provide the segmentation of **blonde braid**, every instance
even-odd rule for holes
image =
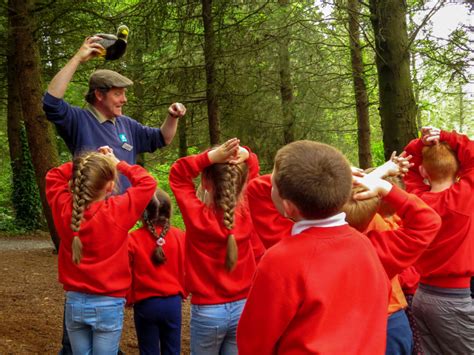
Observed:
[[[230,231],[232,231],[234,224],[234,214],[237,201],[236,190],[237,190],[236,186],[238,175],[236,165],[225,164],[223,178],[220,185],[221,189],[220,193],[219,206],[223,212],[223,218],[224,226]],[[225,264],[227,270],[231,271],[235,268],[238,258],[238,246],[234,235],[232,233],[227,236],[227,248]]]
[[[91,195],[86,184],[87,177],[84,173],[84,171],[87,166],[89,155],[77,159],[74,165],[72,190],[73,200],[73,204],[71,222],[71,228],[74,233],[72,244],[72,259],[75,264],[79,264],[82,258],[82,243],[79,237],[79,232],[85,208],[91,201]]]

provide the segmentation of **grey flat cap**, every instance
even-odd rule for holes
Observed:
[[[122,75],[114,71],[105,69],[96,70],[89,78],[89,89],[104,88],[109,89],[114,87],[119,88],[124,88],[133,85],[133,81]]]

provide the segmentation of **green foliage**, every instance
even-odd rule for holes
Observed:
[[[375,167],[379,166],[385,163],[384,148],[383,143],[380,139],[379,141],[372,141],[371,148],[372,153],[373,165]]]
[[[17,173],[13,172],[13,179],[12,200],[15,213],[15,223],[17,226],[26,230],[33,230],[38,229],[43,223],[41,205],[38,188],[36,182],[34,169],[31,160],[31,158],[26,139],[26,132],[24,126],[22,126],[20,137],[22,147],[21,168]]]

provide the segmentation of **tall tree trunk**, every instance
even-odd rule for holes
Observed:
[[[14,41],[9,30],[7,64],[8,97],[7,104],[7,131],[8,137],[10,158],[12,171],[12,202],[15,213],[15,224],[28,230],[37,229],[41,224],[41,211],[39,193],[35,179],[35,175],[28,147],[20,102],[19,90],[19,83],[15,77],[16,70],[14,64],[15,51],[14,50]]]
[[[189,0],[185,3],[180,3],[180,5],[186,7],[186,15],[179,20],[179,32],[177,45],[176,47],[177,61],[180,67],[179,71],[177,87],[178,93],[182,94],[188,91],[189,89],[188,85],[192,84],[193,81],[189,79],[187,67],[186,57],[184,49],[185,39],[186,35],[185,34],[187,22],[189,18],[191,18],[194,8],[191,4]],[[178,126],[179,152],[179,156],[183,157],[187,156],[187,150],[188,146],[187,137],[187,116],[185,115],[179,119]],[[192,110],[190,110],[190,114],[192,117]]]
[[[283,134],[284,144],[292,143],[295,139],[295,121],[293,89],[291,80],[290,57],[289,49],[290,37],[289,29],[286,25],[282,30],[283,32],[278,42],[279,50],[278,49],[279,59],[279,71],[280,83],[281,103],[283,118],[283,127],[284,131]],[[278,2],[285,14],[287,13],[287,9],[289,4],[289,0],[279,0]]]
[[[463,85],[461,80],[460,78],[459,85],[459,132],[462,133],[463,133],[464,120],[464,98]]]
[[[215,33],[213,27],[212,0],[202,0],[202,15],[204,27],[204,50],[206,79],[206,92],[208,115],[210,142],[211,145],[219,144],[220,139],[220,128],[218,102],[217,92],[216,71],[216,62]]]
[[[9,13],[15,46],[15,54],[16,79],[20,84],[20,99],[33,164],[40,193],[41,201],[53,243],[58,249],[59,239],[53,221],[51,211],[45,197],[45,176],[48,170],[58,165],[58,158],[52,126],[46,119],[42,109],[42,95],[39,52],[37,43],[33,36],[34,24],[34,19],[31,11],[35,1],[27,0],[9,0]]]
[[[359,17],[360,6],[358,0],[348,0],[349,34],[351,58],[352,71],[356,108],[358,132],[358,146],[359,168],[366,169],[372,166],[372,159],[371,152],[369,108],[369,101],[364,76],[364,66],[360,42]]]
[[[130,55],[133,70],[133,74],[132,78],[134,83],[132,87],[133,92],[135,99],[136,104],[133,108],[131,117],[143,124],[144,110],[144,105],[142,104],[144,101],[143,74],[143,52],[142,43],[137,43]],[[145,167],[145,153],[141,153],[137,155],[137,164]]]
[[[419,82],[417,76],[416,59],[416,55],[414,52],[410,52],[409,57],[410,55],[410,65],[413,83],[413,89],[416,106],[416,120],[417,132],[422,128],[422,123],[421,116],[422,112],[419,99],[420,97],[420,87]],[[413,27],[415,25],[413,19],[413,13],[410,13],[408,17],[409,21],[409,27]]]
[[[371,21],[375,37],[376,59],[379,87],[379,108],[383,133],[385,159],[388,159],[393,151],[401,152],[405,145],[412,139],[417,138],[416,115],[417,110],[411,82],[406,19],[406,2],[402,0],[370,0]]]

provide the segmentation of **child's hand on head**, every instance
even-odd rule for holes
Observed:
[[[220,146],[209,151],[208,154],[209,159],[213,164],[218,163],[226,163],[232,160],[232,158],[236,157],[239,151],[239,146],[240,140],[236,138],[231,138]]]
[[[363,170],[357,167],[353,166],[351,166],[351,171],[353,176],[356,176],[361,177],[365,176],[365,174]]]
[[[357,200],[361,200],[368,199],[374,197],[383,197],[387,195],[390,191],[393,185],[387,181],[375,176],[370,173],[363,177],[353,176],[353,184],[356,186],[363,186],[368,190],[354,194],[353,198]]]
[[[236,155],[230,160],[229,161],[230,164],[239,164],[244,162],[249,158],[250,154],[248,150],[240,146],[239,147],[239,148]]]
[[[388,161],[382,165],[378,167],[369,174],[373,177],[382,178],[389,176],[405,175],[408,171],[411,166],[410,160],[413,156],[407,156],[405,152],[397,156],[395,150]]]
[[[421,128],[421,132],[422,136],[421,139],[424,145],[434,145],[439,143],[440,135],[440,129],[433,127],[429,126]]]
[[[113,149],[108,146],[102,146],[97,149],[98,152],[107,156],[113,161],[115,165],[119,163],[120,162],[116,157],[113,152]]]
[[[392,154],[392,155],[390,160],[396,164],[398,165],[398,173],[392,175],[399,175],[404,176],[414,164],[409,161],[412,159],[412,155],[406,155],[408,154],[404,151],[399,155],[397,156],[395,150]]]

